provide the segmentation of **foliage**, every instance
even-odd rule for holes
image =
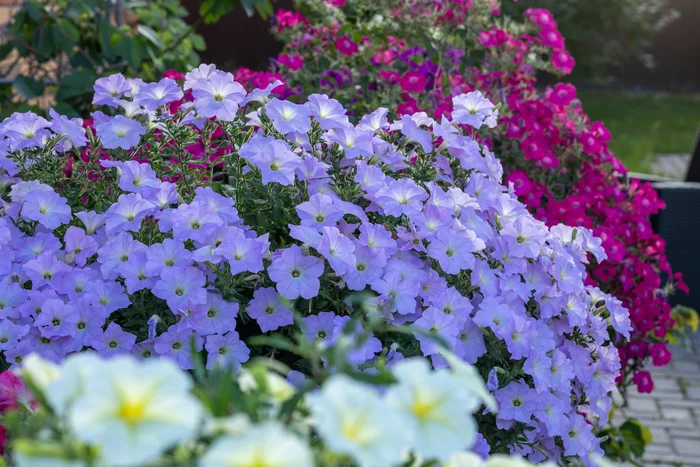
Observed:
[[[431,371],[425,361],[406,360],[383,372],[386,381],[371,383],[337,372],[318,383],[307,379],[294,386],[262,361],[251,365],[236,376],[223,371],[195,374],[194,384],[188,375],[167,360],[144,362],[126,356],[104,361],[92,355],[72,356],[59,366],[32,356],[27,360],[21,378],[10,372],[0,373],[0,396],[7,404],[3,421],[9,428],[11,443],[10,459],[20,467],[39,464],[68,466],[165,465],[310,467],[316,465],[325,467],[359,465],[388,466],[431,465],[410,452],[412,446],[426,446],[419,437],[425,425],[437,424],[424,416],[423,403],[433,404],[428,412],[439,413],[464,426],[464,440],[474,435],[471,412],[483,404],[496,408],[478,376],[470,366],[462,364],[454,369]],[[518,457],[495,455],[487,461],[462,449],[442,449],[441,464],[446,467],[527,467],[533,465]],[[416,389],[424,399],[439,396],[441,400],[414,399]],[[330,357],[332,349],[318,349]]]
[[[609,81],[616,70],[635,61],[649,68],[655,67],[654,58],[650,51],[655,36],[678,17],[678,12],[670,8],[667,0],[522,0],[517,2],[503,1],[503,13],[512,17],[520,17],[527,8],[545,8],[553,13],[561,30],[567,41],[568,49],[577,61],[577,66],[571,78],[581,81],[596,82]]]
[[[341,103],[317,93],[302,105],[270,97],[280,82],[247,93],[230,75],[204,64],[189,73],[134,87],[135,81],[116,74],[97,80],[94,101],[103,106],[84,131],[79,123],[52,112],[50,122],[34,114],[16,114],[2,122],[3,215],[0,239],[6,261],[1,292],[6,363],[17,367],[32,351],[56,363],[72,353],[93,349],[106,358],[123,352],[175,360],[181,368],[198,370],[191,350],[206,357],[209,370],[223,364],[235,371],[251,357],[271,359],[314,380],[337,371],[374,383],[383,383],[383,368],[406,358],[421,358],[439,369],[459,365],[440,350],[446,345],[463,361],[474,364],[501,409],[478,413],[477,452],[526,455],[531,461],[589,459],[602,453],[592,427],[606,424],[621,364],[614,340],[630,332],[629,313],[616,299],[584,283],[586,264],[604,261],[602,242],[585,227],[548,226],[536,220],[504,185],[502,164],[482,141],[496,129],[499,109],[477,91],[454,96],[452,117],[437,121],[420,112],[389,121],[386,109],[379,108],[352,126]],[[420,432],[424,459],[439,459],[443,449],[469,446],[463,426],[450,416],[430,416],[432,404],[423,401],[416,410],[441,426]],[[318,346],[343,350],[348,355],[308,353]]]
[[[46,96],[56,101],[52,107],[69,116],[87,115],[91,109],[91,86],[99,76],[117,72],[152,80],[171,68],[191,68],[199,63],[198,51],[205,50],[204,40],[183,19],[188,13],[178,0],[160,0],[149,2],[137,0],[58,0],[54,1],[30,0],[24,2],[4,31],[4,44],[0,49],[0,58],[12,61],[3,71],[4,77],[10,80],[10,84],[3,85],[0,96],[0,114],[8,115],[15,111],[38,110],[38,98]]]
[[[560,75],[570,73],[575,63],[551,13],[542,9],[528,9],[524,23],[501,15],[496,3],[489,1],[429,3],[409,0],[399,5],[365,1],[327,2],[308,0],[298,12],[279,11],[273,28],[286,45],[282,54],[272,60],[271,70],[260,73],[242,69],[236,75],[252,88],[280,78],[286,85],[277,89],[280,96],[294,101],[314,92],[327,92],[348,106],[357,117],[378,106],[386,106],[400,116],[422,111],[436,119],[453,115],[453,96],[476,88],[498,103],[503,124],[479,141],[498,152],[505,168],[505,180],[535,216],[551,226],[559,224],[590,228],[603,239],[607,260],[589,263],[585,281],[611,294],[630,309],[633,331],[629,340],[619,334],[613,339],[621,355],[624,370],[617,380],[623,392],[633,383],[644,393],[653,389],[650,373],[641,370],[648,361],[660,366],[669,362],[668,333],[674,323],[668,297],[678,290],[688,292],[680,274],[673,274],[664,254],[664,240],[652,232],[649,216],[664,208],[652,186],[626,177],[626,169],[607,147],[612,136],[601,122],[591,122],[583,111],[574,86],[562,82],[542,92],[536,88],[536,72],[543,71]],[[671,279],[664,286],[662,276]]]

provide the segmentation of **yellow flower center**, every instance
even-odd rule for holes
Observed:
[[[433,413],[440,403],[440,399],[428,399],[418,396],[415,401],[411,407],[411,411],[420,421],[424,421],[429,419],[433,417],[434,413]]]
[[[142,398],[135,400],[124,400],[121,405],[118,415],[120,419],[124,421],[127,425],[133,426],[143,421],[146,416],[146,400]]]

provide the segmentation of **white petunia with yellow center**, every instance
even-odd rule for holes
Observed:
[[[390,410],[374,389],[357,382],[344,375],[335,375],[328,379],[320,392],[309,396],[309,402],[312,413],[312,423],[326,445],[331,451],[352,456],[359,465],[377,467],[400,465],[407,457],[408,452],[407,447],[411,444],[410,431],[399,429],[401,420],[394,411]]]
[[[275,422],[266,422],[249,429],[244,435],[236,437],[225,436],[216,440],[202,458],[200,462],[200,467],[314,467],[312,452],[307,445],[295,435],[286,430],[283,426]]]
[[[422,359],[408,359],[397,363],[392,372],[399,382],[387,390],[386,398],[389,406],[401,414],[402,420],[400,425],[402,429],[413,433],[413,449],[428,460],[444,459],[455,452],[467,450],[474,443],[476,432],[476,427],[469,410],[475,406],[474,398],[461,388],[461,380],[446,369],[433,371],[427,361]]]
[[[104,362],[90,374],[90,384],[85,385],[81,394],[75,398],[67,414],[68,423],[79,440],[96,447],[103,459],[108,460],[110,465],[121,466],[143,465],[159,457],[166,449],[193,436],[203,417],[202,405],[190,394],[191,380],[171,362],[164,360],[137,362],[127,357],[118,357]]]

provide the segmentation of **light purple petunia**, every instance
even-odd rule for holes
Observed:
[[[88,140],[85,135],[85,130],[82,126],[83,122],[82,119],[77,118],[71,119],[65,116],[60,115],[54,110],[50,108],[49,113],[51,117],[51,130],[58,135],[62,135],[70,141],[74,147],[82,147],[86,145]]]
[[[129,84],[122,74],[112,74],[112,75],[98,79],[94,85],[94,93],[92,104],[97,105],[106,105],[114,108],[118,108],[117,100],[121,98],[126,93],[131,91]]]
[[[443,230],[438,232],[436,238],[431,242],[427,249],[428,255],[439,262],[441,268],[448,274],[459,274],[462,270],[471,269],[474,265],[474,256],[473,254],[476,250],[474,243],[467,237],[449,230]]]
[[[117,277],[116,268],[121,264],[128,261],[131,255],[146,248],[146,246],[136,240],[127,232],[122,232],[117,235],[105,243],[98,251],[98,256],[97,261],[100,265],[100,269],[104,278],[113,279]]]
[[[190,329],[184,327],[172,326],[167,332],[162,334],[156,338],[154,345],[155,350],[161,357],[166,356],[173,359],[182,369],[189,370],[194,368],[193,353],[193,347],[195,352],[201,351],[203,347],[204,339],[195,333]]]
[[[18,325],[7,319],[3,319],[0,323],[0,350],[5,352],[18,344],[19,339],[27,335],[30,329],[30,325]]]
[[[454,348],[455,353],[468,363],[473,364],[477,362],[478,358],[485,354],[487,350],[485,344],[483,334],[477,325],[469,318],[457,319],[462,323],[456,338],[456,342]]]
[[[470,125],[478,130],[484,124],[492,129],[496,124],[497,111],[493,103],[483,96],[480,91],[473,91],[466,94],[461,94],[457,96],[453,97],[453,105],[452,118],[454,123]]]
[[[239,308],[239,304],[234,302],[229,302],[223,299],[220,294],[207,292],[207,303],[196,308],[203,311],[197,331],[200,335],[219,334],[223,334],[236,329],[236,319]]]
[[[403,214],[409,215],[422,210],[423,203],[428,197],[428,193],[411,179],[405,179],[393,180],[385,187],[379,190],[376,194],[376,201],[382,208],[387,215],[399,217]]]
[[[83,229],[73,226],[69,226],[64,236],[65,250],[65,256],[64,260],[68,263],[74,263],[77,267],[84,267],[88,259],[97,253],[99,246],[95,239],[87,235]]]
[[[182,99],[184,95],[182,90],[175,80],[168,78],[164,78],[158,82],[145,84],[141,86],[133,101],[137,104],[149,110],[153,111],[162,105]]]
[[[453,315],[449,315],[438,309],[433,307],[429,307],[422,312],[422,316],[413,323],[412,327],[423,330],[423,332],[413,332],[419,342],[421,351],[424,356],[430,356],[438,353],[440,349],[440,345],[437,341],[429,336],[439,336],[451,347],[455,345],[456,337],[460,331],[457,319]]]
[[[108,314],[108,315],[118,310],[126,308],[132,304],[128,296],[124,291],[124,286],[117,282],[111,281],[106,282],[99,280],[88,282],[84,298],[89,304],[99,308],[103,308]]]
[[[36,290],[59,273],[66,271],[70,271],[70,267],[57,259],[54,253],[48,252],[44,252],[36,257],[36,258],[22,265],[24,271],[32,282],[32,286],[33,290]]]
[[[535,411],[541,407],[541,402],[536,391],[532,389],[522,380],[512,382],[505,387],[496,391],[495,395],[499,408],[497,417],[504,420],[513,420],[524,423],[529,423],[531,418]]]
[[[324,226],[336,226],[338,222],[343,216],[343,212],[333,205],[333,199],[327,195],[319,194],[314,194],[306,201],[296,206],[296,211],[301,221],[301,225],[308,226],[316,228],[319,232],[323,231]]]
[[[282,134],[293,133],[291,132],[306,133],[311,129],[310,109],[304,105],[296,104],[290,101],[274,98],[264,106],[265,113],[270,119],[275,129]]]
[[[65,304],[61,299],[52,299],[46,301],[41,308],[42,312],[37,316],[34,322],[34,326],[39,327],[42,337],[55,338],[67,336],[74,337],[76,325],[79,315],[77,309],[69,304]]]
[[[206,303],[207,299],[206,289],[204,287],[206,283],[206,277],[199,269],[192,267],[177,267],[168,268],[161,271],[160,279],[153,287],[152,292],[155,296],[167,301],[168,307],[176,314],[179,310],[187,310]]]
[[[401,133],[410,140],[418,144],[426,154],[432,152],[433,148],[431,134],[427,131],[420,128],[412,117],[404,114],[401,118]]]
[[[84,346],[90,346],[93,340],[100,337],[103,333],[102,329],[107,318],[107,313],[103,308],[90,305],[85,299],[78,301],[76,306],[77,312],[77,318],[73,332],[73,340],[70,346],[70,351],[78,351],[82,350]]]
[[[120,354],[129,352],[133,347],[136,340],[136,336],[123,330],[118,324],[111,322],[105,331],[100,335],[95,337],[91,340],[89,345],[96,350],[101,357],[108,358],[116,356]]]
[[[131,255],[129,261],[122,264],[118,267],[118,272],[124,279],[124,283],[129,294],[133,294],[140,290],[146,289],[150,290],[156,283],[157,279],[148,275],[146,271],[147,259],[146,251],[143,250]]]
[[[281,327],[293,324],[294,322],[292,310],[290,309],[287,301],[281,298],[274,288],[269,287],[256,290],[253,298],[246,309],[246,313],[251,317],[255,319],[263,332],[273,331]]]
[[[381,280],[375,282],[372,286],[373,290],[381,294],[379,299],[386,304],[388,311],[395,311],[402,315],[408,315],[416,312],[416,301],[420,288],[419,282],[412,280],[404,280],[399,272],[393,271],[385,274]]]
[[[372,145],[372,134],[368,132],[350,127],[346,127],[330,131],[327,135],[327,140],[331,143],[337,143],[344,151],[345,157],[349,159],[355,159],[360,157],[365,158],[371,158],[374,152]]]
[[[55,229],[63,224],[69,223],[72,218],[71,211],[64,198],[52,191],[36,190],[31,190],[24,198],[24,204],[22,208],[22,217],[39,222],[43,226],[51,230]]]
[[[302,334],[310,343],[329,343],[334,329],[335,327],[334,320],[336,316],[333,312],[321,312],[316,315],[311,315],[303,318],[302,330]]]
[[[155,243],[146,249],[147,261],[145,267],[145,271],[149,277],[153,277],[160,276],[161,272],[166,269],[176,267],[186,267],[192,265],[192,253],[185,248],[183,242],[167,238],[161,243]]]
[[[320,127],[324,130],[328,130],[342,128],[347,128],[349,125],[349,120],[346,114],[347,112],[339,101],[332,99],[325,95],[317,94],[311,94],[308,98],[307,106],[315,120],[319,122]]]
[[[232,331],[222,335],[207,335],[205,347],[208,353],[206,369],[212,369],[217,367],[229,370],[234,374],[240,371],[241,364],[249,360],[250,352],[249,348],[241,341],[237,332]]]
[[[128,161],[124,162],[108,160],[104,160],[99,163],[104,167],[117,167],[119,175],[119,181],[118,186],[124,191],[138,193],[144,195],[151,192],[155,189],[160,187],[161,182],[157,177],[155,172],[149,164],[136,161]]]
[[[259,154],[248,159],[250,163],[260,170],[263,184],[267,184],[275,182],[285,186],[294,184],[295,178],[295,171],[300,163],[301,159],[289,149],[289,147],[284,141],[275,140],[265,146]]]
[[[295,244],[283,251],[281,255],[276,259],[272,263],[268,268],[268,273],[270,277],[276,284],[276,288],[282,296],[288,299],[294,299],[300,296],[306,299],[314,298],[318,293],[320,286],[319,278],[324,270],[324,261],[316,257],[304,255],[300,247],[296,245]]]
[[[146,128],[140,123],[120,115],[118,115],[106,122],[95,125],[96,133],[100,139],[103,147],[107,149],[114,149],[119,148],[127,150],[139,144],[142,135],[146,134]]]
[[[14,152],[15,151],[31,147],[41,146],[42,140],[49,137],[51,133],[46,129],[51,126],[50,122],[44,118],[32,112],[26,113],[14,113],[2,122],[2,131],[9,140],[10,146]]]
[[[114,235],[124,231],[138,232],[141,228],[141,224],[144,218],[157,212],[157,207],[149,201],[144,200],[140,194],[135,193],[120,195],[117,202],[111,205],[106,212],[106,230],[108,235]]]
[[[336,227],[326,227],[323,228],[322,239],[316,247],[316,250],[327,259],[330,265],[337,274],[342,275],[348,271],[354,269],[356,265],[356,259],[353,253],[355,248],[354,242],[340,232]]]
[[[206,78],[196,80],[191,86],[196,111],[199,116],[206,118],[210,118],[214,117],[222,121],[234,121],[239,107],[244,101],[246,94],[245,89],[238,83],[234,81],[232,74],[219,71],[215,71]]]

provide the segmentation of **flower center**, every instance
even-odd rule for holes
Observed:
[[[119,409],[118,417],[128,425],[133,426],[140,422],[145,418],[146,412],[146,401],[142,399],[131,401],[127,400],[123,401]]]
[[[300,277],[301,273],[302,272],[297,269],[294,269],[291,274],[292,276],[292,277],[296,278]]]

